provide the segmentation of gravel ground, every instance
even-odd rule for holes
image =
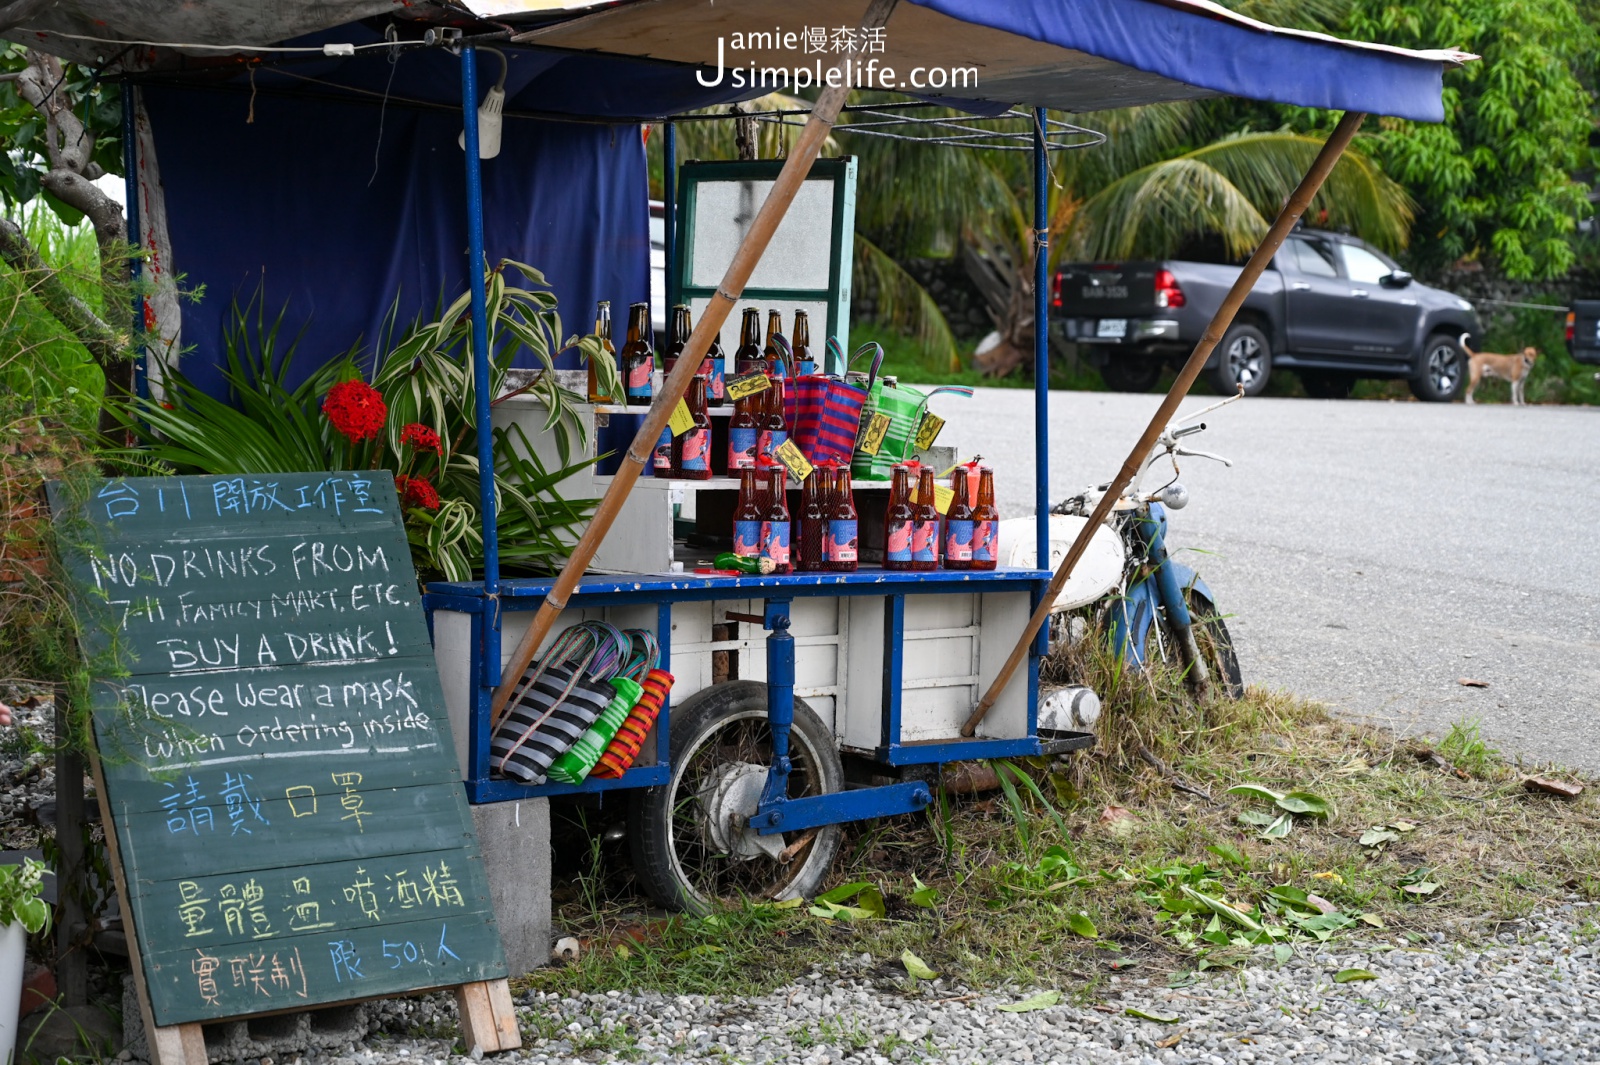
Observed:
[[[881,975],[887,967],[864,954],[763,997],[737,998],[620,993],[566,997],[533,993],[519,1002],[527,1047],[495,1060],[552,1063],[609,1061],[794,1063],[979,1062],[1200,1063],[1245,1062],[1600,1062],[1600,970],[1596,967],[1597,931],[1589,904],[1573,903],[1547,917],[1524,922],[1482,950],[1437,941],[1423,948],[1351,941],[1277,967],[1256,967],[1208,976],[1187,987],[1167,988],[1164,980],[1111,976],[1103,1007],[1056,1006],[1028,1013],[1002,1013],[997,1006],[1025,998],[1024,992],[975,995],[937,980],[912,991]],[[446,1061],[448,1040],[407,1037],[405,1032],[434,1031],[453,1022],[453,1004],[436,997],[384,1006],[381,1032],[348,1052],[305,1059],[335,1065]],[[1333,974],[1344,968],[1368,968],[1378,979],[1335,985]],[[1180,1020],[1161,1025],[1124,1015],[1129,1007]]]

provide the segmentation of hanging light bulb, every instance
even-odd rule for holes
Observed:
[[[477,111],[479,156],[482,160],[497,157],[501,149],[505,87],[508,71],[507,57],[500,50],[481,46],[478,51],[493,53],[500,60],[501,66],[500,76],[495,86],[489,89]],[[465,150],[465,136],[464,131],[458,135],[458,146]]]

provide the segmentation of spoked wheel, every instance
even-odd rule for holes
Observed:
[[[1214,604],[1203,593],[1191,588],[1184,593],[1191,619],[1191,628],[1215,691],[1229,699],[1240,699],[1244,693],[1242,674],[1232,640],[1225,623]],[[1177,635],[1168,627],[1163,611],[1161,624],[1159,652],[1180,669],[1184,664]]]
[[[672,711],[671,776],[668,784],[636,794],[630,813],[630,836],[635,872],[653,900],[666,908],[705,914],[724,901],[786,899],[812,895],[824,880],[839,845],[840,826],[761,836],[745,824],[760,800],[772,756],[766,685],[752,681],[733,681],[703,690]],[[833,736],[808,705],[796,698],[790,740],[789,798],[835,793],[843,788],[843,770]]]

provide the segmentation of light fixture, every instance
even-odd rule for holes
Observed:
[[[505,87],[508,71],[508,61],[504,53],[498,49],[479,46],[478,51],[493,53],[500,60],[501,70],[497,83],[489,89],[477,111],[478,131],[478,146],[480,159],[490,159],[499,155],[501,148]],[[458,137],[458,146],[465,150],[465,136],[464,131]]]

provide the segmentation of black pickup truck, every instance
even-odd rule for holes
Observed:
[[[1460,396],[1468,362],[1458,343],[1462,334],[1482,334],[1472,303],[1417,282],[1389,258],[1352,236],[1301,228],[1294,231],[1255,286],[1207,366],[1207,375],[1219,392],[1230,393],[1241,383],[1247,395],[1260,394],[1273,370],[1296,371],[1310,396],[1342,399],[1360,378],[1406,379],[1419,400],[1447,402]],[[1239,265],[1171,260],[1064,264],[1055,279],[1053,303],[1057,337],[1083,346],[1110,388],[1144,392],[1155,384],[1165,363],[1179,364],[1190,353],[1239,272]]]

